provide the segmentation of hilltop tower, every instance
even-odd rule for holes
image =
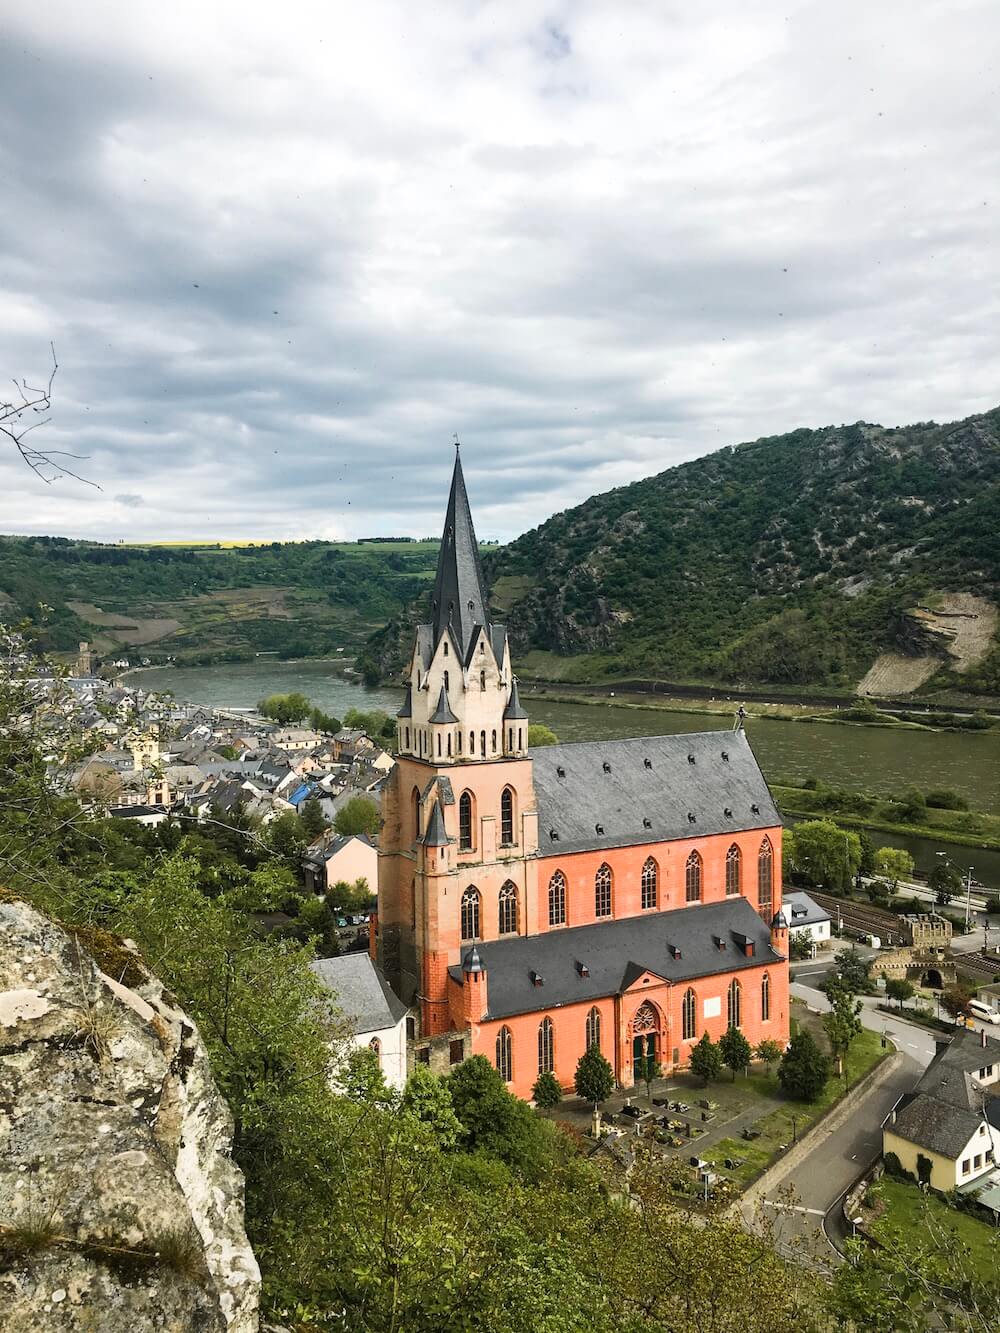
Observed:
[[[462,940],[535,933],[537,819],[528,748],[528,717],[519,700],[505,626],[492,621],[460,458],[457,450],[431,605],[431,622],[417,626],[404,703],[397,716],[397,761],[385,788],[379,868],[379,910],[372,945],[391,986],[406,1003],[418,1006],[422,1036],[435,1036],[451,1029],[448,968],[460,964]]]

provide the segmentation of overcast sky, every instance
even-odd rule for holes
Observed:
[[[796,428],[864,419],[890,424],[959,418],[1000,402],[999,9],[994,0],[794,0],[490,2],[183,0],[2,0],[0,29],[0,374],[43,378],[52,339],[60,362],[51,421],[40,444],[90,454],[80,467],[101,491],[67,480],[45,487],[8,451],[0,456],[0,530],[132,539],[345,537],[440,530],[454,433],[459,433],[480,537],[510,538],[578,500],[724,445]]]

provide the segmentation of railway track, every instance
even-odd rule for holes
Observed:
[[[904,944],[906,932],[900,917],[886,910],[810,890],[808,895],[829,914],[833,923],[840,922],[849,932],[877,936],[885,943]]]

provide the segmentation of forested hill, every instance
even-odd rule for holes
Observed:
[[[105,545],[53,537],[0,537],[0,618],[7,622],[28,618],[37,626],[42,646],[55,651],[75,650],[79,640],[89,640],[103,656],[203,662],[251,657],[258,651],[291,657],[319,655],[361,647],[372,632],[415,600],[434,577],[438,542],[278,543],[171,546]]]
[[[534,674],[579,679],[637,676],[734,682],[856,684],[881,652],[937,655],[944,678],[959,668],[961,684],[1000,691],[1000,663],[990,605],[950,594],[972,592],[995,604],[1000,583],[1000,415],[1000,409],[953,424],[924,423],[893,429],[863,423],[794,432],[726,449],[600,496],[555,516],[488,559],[494,604],[506,613],[517,658]],[[959,660],[945,650],[955,628],[970,633],[975,618],[986,635]]]

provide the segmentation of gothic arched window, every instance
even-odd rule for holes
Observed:
[[[459,809],[459,849],[463,851],[471,850],[473,846],[473,803],[471,794],[467,791],[460,796]]]
[[[770,919],[773,896],[773,857],[772,846],[769,839],[766,835],[760,847],[758,858],[758,909],[762,917],[766,920]]]
[[[725,891],[727,896],[733,896],[741,894],[741,855],[740,848],[734,843],[728,850],[726,858],[725,881]]]
[[[566,880],[562,872],[557,870],[551,877],[548,892],[548,917],[550,926],[562,925],[566,923]]]
[[[595,877],[595,916],[599,918],[610,916],[612,912],[612,873],[610,868],[605,862],[599,869]]]
[[[487,753],[486,742],[486,731],[481,729],[480,736],[480,747],[482,756],[485,757]]]
[[[373,1037],[369,1043],[369,1049],[378,1057],[381,1053],[381,1043],[378,1037]]]
[[[727,1009],[728,1027],[739,1028],[742,1024],[742,991],[739,981],[734,978],[729,986],[727,994]]]
[[[481,691],[485,692],[486,688],[486,673],[484,669],[480,673],[480,685]]]
[[[538,1073],[551,1072],[554,1066],[554,1049],[553,1026],[551,1018],[546,1016],[539,1025],[538,1032]]]
[[[692,902],[700,901],[702,896],[702,859],[698,851],[692,851],[687,859],[685,874],[686,902]]]
[[[511,881],[507,881],[502,887],[499,894],[498,933],[502,935],[518,933],[518,895],[516,886]]]
[[[412,791],[411,796],[411,807],[414,832],[414,838],[418,838],[421,836],[420,797],[419,789],[415,786]]]
[[[761,986],[761,1015],[762,1021],[768,1021],[770,1018],[770,979],[769,974],[765,973],[762,979]]]
[[[657,864],[653,857],[649,857],[644,864],[641,874],[641,906],[644,909],[657,907],[657,891],[658,871]]]
[[[497,733],[495,729],[491,733],[491,743],[492,753],[496,753],[497,749]]]
[[[591,1008],[587,1016],[585,1028],[585,1050],[595,1046],[600,1050],[601,1042],[601,1016],[596,1006]]]
[[[449,673],[446,669],[443,674],[444,687],[446,694],[449,692]]]
[[[696,1034],[696,996],[693,989],[688,988],[684,996],[682,1004],[682,1040],[693,1040]]]
[[[475,735],[474,731],[469,731],[469,750],[470,756],[475,754]]]
[[[474,886],[470,886],[464,891],[461,902],[461,937],[464,942],[480,939],[480,916],[481,900],[479,892]]]
[[[511,788],[505,787],[501,795],[501,846],[508,846],[514,844],[514,797]]]
[[[512,1081],[512,1038],[510,1029],[505,1026],[500,1029],[496,1039],[496,1066],[503,1080],[508,1083]]]

